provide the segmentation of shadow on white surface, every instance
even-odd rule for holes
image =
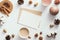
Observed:
[[[16,39],[13,40],[26,40],[28,39],[19,38],[21,37],[17,36]]]

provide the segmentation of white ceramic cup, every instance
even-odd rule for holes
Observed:
[[[20,27],[19,34],[20,38],[27,39],[29,35],[29,31],[28,28],[24,27],[22,27],[21,29]],[[23,30],[23,29],[27,31],[28,33],[28,35],[24,36],[21,35],[21,30]]]

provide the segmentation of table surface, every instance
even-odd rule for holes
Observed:
[[[0,27],[0,40],[5,40],[5,36],[9,34],[9,35],[15,34],[15,38],[13,40],[25,40],[25,39],[21,39],[18,34],[20,28],[24,25],[17,24],[18,14],[19,14],[19,9],[20,9],[20,7],[27,7],[36,10],[42,11],[42,15],[40,19],[41,19],[40,26],[37,31],[37,30],[27,27],[29,29],[30,32],[31,39],[28,39],[28,40],[38,40],[38,38],[36,39],[34,38],[34,35],[35,33],[40,33],[42,31],[43,32],[43,35],[42,36],[43,36],[44,40],[50,40],[46,38],[46,35],[51,32],[57,32],[57,35],[55,39],[51,39],[51,40],[60,40],[60,27],[59,27],[60,25],[57,27],[50,28],[49,25],[54,21],[54,19],[58,18],[58,19],[60,19],[60,12],[56,16],[53,16],[49,14],[49,9],[51,6],[56,6],[53,4],[54,3],[54,0],[52,2],[48,7],[44,7],[44,6],[42,6],[41,0],[33,0],[33,4],[32,5],[28,5],[28,0],[24,0],[25,3],[23,5],[19,5],[17,4],[17,0],[10,0],[13,3],[13,11],[10,13],[10,16],[8,17],[4,15],[2,13],[0,13],[0,16],[4,16],[4,18],[1,19],[5,22],[4,25]],[[39,5],[36,7],[33,6],[34,2],[36,2],[36,1],[39,2]],[[7,33],[5,34],[2,32],[3,29],[6,29],[7,30]],[[59,11],[60,11],[60,4],[57,6],[59,8]],[[1,0],[2,1],[2,0]],[[12,40],[12,39],[11,39]]]

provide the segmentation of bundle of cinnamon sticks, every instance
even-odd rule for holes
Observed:
[[[10,1],[7,0],[7,1],[4,0],[0,3],[0,12],[1,12],[6,15],[9,16],[9,13],[11,13],[13,7]],[[9,5],[11,7],[7,8],[7,6]],[[2,4],[7,3],[5,5]],[[5,5],[7,5],[6,7]],[[7,4],[8,4],[8,5]]]

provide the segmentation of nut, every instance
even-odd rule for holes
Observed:
[[[16,35],[12,34],[12,38],[16,37],[14,36]]]
[[[32,37],[28,36],[29,39],[32,39],[30,38]]]
[[[43,40],[43,37],[41,36],[40,35],[39,40]]]
[[[52,24],[49,25],[51,29],[53,27],[55,26]]]
[[[40,32],[40,35],[42,35],[42,32]]]
[[[8,33],[7,32],[4,28],[3,31],[4,33]]]
[[[29,3],[30,4],[32,4],[32,0],[30,0]]]
[[[59,4],[59,0],[55,0],[54,4],[55,3],[57,6]]]
[[[38,37],[38,33],[37,33],[33,36],[37,38]]]
[[[38,3],[37,1],[34,5],[35,8],[38,4]]]

